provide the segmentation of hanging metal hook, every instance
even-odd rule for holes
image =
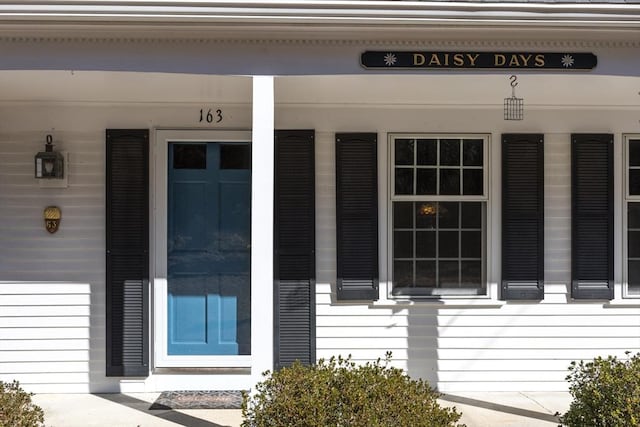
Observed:
[[[512,98],[515,98],[515,89],[518,84],[516,75],[511,75],[509,78],[511,82],[510,83],[510,84],[512,88]]]

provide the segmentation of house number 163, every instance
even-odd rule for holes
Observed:
[[[199,121],[200,123],[204,122],[211,123],[220,123],[223,119],[222,109],[215,110],[209,109],[205,111],[205,109],[200,109],[200,114]]]

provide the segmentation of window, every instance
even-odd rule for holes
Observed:
[[[626,294],[630,296],[640,296],[640,135],[635,135],[626,137],[627,160],[626,175],[627,184],[626,199],[626,223],[627,227],[626,236],[626,249],[627,261],[626,270],[627,284]]]
[[[393,281],[392,295],[400,296],[477,295],[486,293],[486,257],[487,165],[488,137],[479,135],[415,135],[395,134],[390,136],[391,178],[391,269]]]

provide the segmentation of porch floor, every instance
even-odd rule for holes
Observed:
[[[121,426],[125,427],[172,426],[207,427],[237,427],[242,423],[241,410],[214,410],[202,409],[180,410],[152,410],[148,409],[161,393],[133,393],[129,394],[40,394],[34,396],[34,402],[45,411],[45,424],[50,427],[88,427]],[[479,427],[486,426],[549,427],[558,425],[554,412],[566,412],[570,403],[569,393],[559,392],[494,392],[492,393],[459,393],[443,396],[441,403],[448,406],[455,405],[463,414],[461,421],[469,427]]]

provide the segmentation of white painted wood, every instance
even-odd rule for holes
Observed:
[[[273,285],[274,271],[273,258],[274,236],[273,222],[274,200],[274,161],[275,157],[274,146],[274,76],[253,76],[252,152],[251,245],[251,344],[253,359],[251,369],[251,374],[255,382],[259,381],[263,372],[273,369],[274,334],[273,323]]]
[[[27,317],[29,316],[33,317],[54,316],[66,315],[71,316],[89,316],[90,308],[89,306],[31,306],[22,305],[18,306],[4,306],[0,312],[0,317],[14,317],[23,316]]]
[[[90,294],[90,284],[58,283],[50,284],[44,283],[8,283],[0,282],[0,295],[9,295],[52,294],[56,295],[65,294]]]
[[[0,375],[6,374],[9,375],[21,375],[27,373],[62,373],[83,372],[87,372],[89,368],[89,364],[87,361],[83,362],[71,362],[65,361],[61,362],[50,360],[47,360],[35,363],[19,363],[21,362],[0,363]]]
[[[339,328],[367,327],[372,328],[396,328],[414,326],[468,327],[498,327],[504,325],[504,316],[495,315],[475,316],[450,316],[445,314],[435,315],[413,313],[410,320],[405,312],[394,315],[360,316],[317,316],[316,323],[318,327]],[[520,315],[512,317],[509,322],[508,328],[523,327],[557,327],[563,329],[567,327],[580,327],[584,328],[611,326],[620,327],[621,323],[629,327],[640,327],[640,317],[635,315],[608,315],[604,314],[597,316],[580,315],[572,316],[553,315],[545,316]]]
[[[207,142],[226,141],[251,142],[251,133],[247,131],[230,131],[174,130],[158,130],[155,137],[154,158],[155,181],[153,187],[155,189],[154,224],[155,263],[154,268],[155,312],[155,338],[153,350],[155,354],[155,367],[251,367],[253,356],[248,356],[172,355],[168,355],[167,322],[168,303],[167,298],[167,243],[166,239],[167,221],[167,154],[170,141],[203,141]]]
[[[89,350],[51,350],[35,348],[30,348],[26,349],[23,347],[18,350],[14,350],[10,348],[6,348],[0,349],[0,362],[37,362],[41,363],[56,362],[64,362],[79,361],[88,362],[90,358]],[[61,343],[57,341],[56,349],[62,347]],[[32,350],[39,350],[37,351],[30,351]],[[13,344],[13,342],[8,343]]]
[[[63,327],[88,328],[90,325],[89,316],[82,316],[64,317],[60,316],[58,317],[0,317],[0,328],[30,328],[35,327],[46,328]]]
[[[45,339],[31,340],[19,339],[17,340],[6,340],[0,341],[0,351],[10,351],[25,350],[30,351],[34,350],[40,352],[47,350],[54,350],[59,351],[59,349],[72,350],[89,350],[90,341],[87,339]]]
[[[511,382],[499,381],[474,382],[470,381],[460,382],[438,382],[438,391],[442,393],[469,392],[533,392],[537,391],[544,392],[568,392],[568,383],[565,381],[530,381],[526,382],[518,381]]]
[[[493,327],[489,326],[475,327],[458,326],[450,327],[440,327],[408,325],[408,328],[394,327],[387,328],[338,326],[319,329],[317,334],[319,338],[345,337],[362,338],[381,338],[379,339],[410,337],[436,337],[440,339],[453,338],[464,338],[497,337],[504,338],[537,337],[569,337],[590,337],[595,339],[601,337],[628,337],[633,336],[638,326],[620,327],[613,328],[609,326],[601,327],[596,326],[584,327],[557,327],[553,326],[539,327],[521,327],[501,326]]]
[[[74,294],[70,295],[63,294],[59,295],[32,295],[27,298],[23,295],[14,295],[0,295],[0,306],[11,306],[34,305],[48,306],[55,305],[75,305],[86,306],[90,305],[90,296]],[[28,263],[25,259],[24,264]],[[26,269],[24,272],[27,273]]]
[[[34,339],[32,340],[45,339],[55,337],[59,339],[89,339],[89,332],[88,328],[0,328],[0,340],[23,339]]]

